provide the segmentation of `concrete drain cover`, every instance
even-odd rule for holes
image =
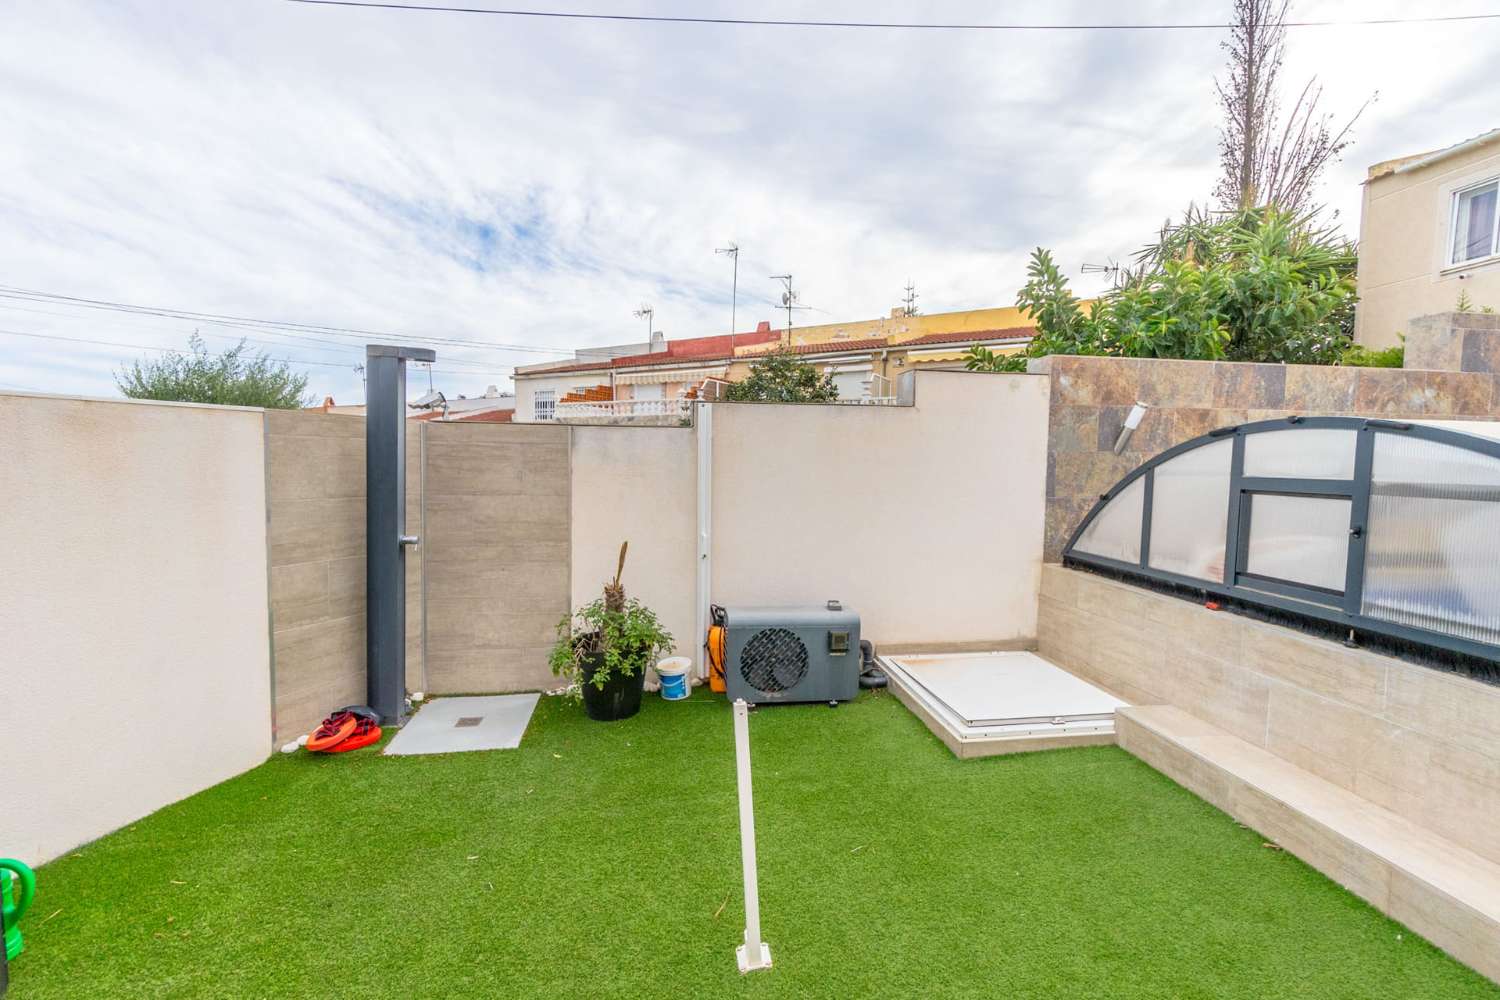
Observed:
[[[394,737],[382,752],[388,755],[426,754],[514,748],[519,746],[539,697],[536,693],[516,695],[441,697],[426,702]]]

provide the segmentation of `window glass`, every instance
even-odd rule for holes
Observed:
[[[539,390],[534,393],[533,400],[533,411],[534,419],[538,421],[554,420],[556,400],[555,390]]]
[[[1248,510],[1250,519],[1245,573],[1341,592],[1345,589],[1349,540],[1351,500],[1344,498],[1252,493]]]
[[[1133,481],[1105,505],[1089,524],[1073,547],[1074,551],[1135,564],[1139,564],[1144,492],[1144,476]]]
[[[1204,580],[1222,581],[1225,551],[1232,438],[1227,437],[1187,451],[1161,464],[1154,471],[1152,521],[1150,539],[1149,567]]]
[[[1290,427],[1284,430],[1245,434],[1244,476],[1327,479],[1352,479],[1354,471],[1356,431],[1347,429]]]
[[[1497,198],[1500,194],[1500,181],[1490,183],[1454,194],[1456,204],[1452,264],[1488,256],[1496,252],[1495,242],[1497,213]]]
[[[1500,642],[1500,473],[1500,459],[1445,444],[1382,432],[1376,436],[1361,612],[1372,618],[1488,643]]]

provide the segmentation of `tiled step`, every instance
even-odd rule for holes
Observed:
[[[1126,707],[1116,713],[1116,735],[1120,746],[1284,848],[1465,963],[1500,983],[1500,866],[1377,805],[1170,705]]]

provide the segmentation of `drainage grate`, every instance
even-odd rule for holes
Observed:
[[[454,728],[466,728],[479,726],[483,722],[483,717],[467,716],[469,717],[461,717],[456,720],[454,724]]]

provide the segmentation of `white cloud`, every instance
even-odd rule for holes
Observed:
[[[205,311],[561,349],[639,338],[636,304],[653,301],[658,325],[674,337],[718,332],[728,324],[728,262],[711,250],[731,238],[742,245],[740,327],[774,318],[772,273],[793,271],[816,320],[883,315],[911,276],[928,311],[1010,303],[1033,245],[1053,246],[1066,267],[1130,254],[1165,218],[1211,190],[1217,166],[1211,79],[1222,63],[1218,33],[1040,34],[852,31],[577,22],[311,7],[270,2],[142,3],[36,3],[8,11],[0,54],[0,284]],[[1347,162],[1331,173],[1324,197],[1355,230],[1365,164],[1455,141],[1494,126],[1488,81],[1500,25],[1295,30],[1285,75],[1289,83],[1318,72],[1331,110],[1346,111],[1380,88]],[[111,369],[137,351],[0,335],[0,385],[112,395]],[[191,324],[0,300],[0,331],[180,347]],[[1219,20],[1229,4],[924,4],[927,20]],[[911,4],[658,1],[651,11],[913,18]],[[442,388],[471,394],[542,354],[439,347]],[[357,398],[359,348],[291,341],[270,353],[310,362],[316,392]],[[1311,17],[1381,16],[1410,9],[1398,2],[1307,2],[1298,11]],[[609,4],[548,0],[545,7],[608,10]],[[203,326],[217,346],[243,331]]]

